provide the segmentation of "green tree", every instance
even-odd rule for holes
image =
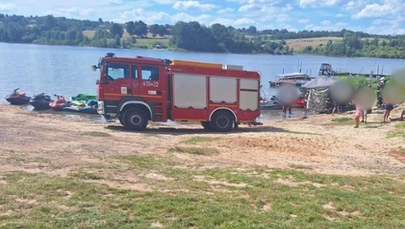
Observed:
[[[130,22],[126,22],[126,30],[130,35],[134,35],[135,33],[135,23],[132,21],[128,21]]]
[[[154,24],[149,27],[149,32],[155,37],[156,35],[163,36],[169,34],[169,32],[167,28],[163,25]]]
[[[218,23],[214,24],[210,27],[210,30],[212,34],[216,40],[220,50],[218,51],[229,51],[230,47],[234,46],[233,45],[233,36],[234,36],[233,32],[229,31],[225,26]]]
[[[172,38],[171,42],[176,45],[180,48],[187,50],[196,51],[200,51],[217,52],[218,50],[217,42],[209,29],[200,25],[198,22],[191,22],[187,23],[183,22],[177,22],[173,28],[172,33]]]
[[[134,24],[135,28],[134,29],[134,34],[138,36],[141,36],[142,37],[147,35],[148,29],[146,24],[142,21],[136,21]]]
[[[123,28],[120,24],[114,23],[113,23],[110,29],[110,33],[115,37],[119,36],[117,37],[121,38],[123,34]]]

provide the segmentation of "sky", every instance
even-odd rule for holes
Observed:
[[[52,15],[56,17],[63,16],[67,18],[95,20],[101,18],[105,21],[120,23],[142,20],[147,24],[169,24],[173,25],[178,21],[197,21],[201,24],[208,26],[217,23],[238,28],[254,26],[259,30],[270,29],[286,29],[290,31],[316,30],[339,31],[343,29],[366,32],[365,33],[390,35],[405,34],[405,0],[215,0],[188,0],[184,1],[174,0],[43,0],[0,0],[0,13],[12,15],[37,16]]]

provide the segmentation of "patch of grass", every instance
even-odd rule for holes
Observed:
[[[341,118],[335,118],[331,120],[332,124],[331,122],[332,125],[343,126],[350,125],[354,125],[354,119],[345,117]]]
[[[332,123],[341,124],[353,124],[354,120],[351,118],[344,117],[340,118],[335,118],[331,120]]]
[[[144,192],[133,190],[111,188],[105,185],[85,183],[78,177],[58,177],[18,172],[14,172],[5,176],[6,184],[0,184],[0,201],[2,210],[0,214],[0,226],[7,228],[97,228],[150,228],[152,224],[158,222],[166,228],[301,228],[405,228],[405,211],[403,211],[405,190],[403,183],[404,176],[392,178],[383,176],[367,177],[336,176],[304,173],[293,170],[269,169],[261,167],[254,169],[225,168],[203,169],[175,169],[163,160],[147,156],[127,156],[126,160],[131,165],[141,165],[146,170],[144,163],[151,163],[161,168],[162,172],[171,173],[174,180],[159,182],[160,186],[156,191]],[[287,180],[295,186],[285,183],[280,183],[280,180]],[[327,217],[337,219],[331,222]],[[332,208],[324,208],[331,203]],[[263,207],[271,206],[270,210]]]
[[[405,138],[405,123],[400,123],[395,126],[395,130],[391,131],[388,133],[388,137],[394,137]]]
[[[184,153],[196,155],[207,155],[205,156],[219,154],[219,150],[215,148],[205,147],[190,147],[176,146],[178,147],[171,148],[169,151],[171,152]]]
[[[88,131],[90,132],[85,132],[81,135],[84,135],[96,137],[109,137],[112,135],[110,134],[105,132],[93,131]]]
[[[379,128],[383,125],[371,125],[365,124],[364,128]]]
[[[188,139],[181,142],[181,143],[189,145],[195,145],[199,144],[206,143],[218,140],[218,138],[203,136],[195,136],[197,137],[192,137]]]
[[[104,178],[101,175],[89,172],[80,172],[78,173],[73,174],[73,176],[81,179],[92,180],[99,180]]]
[[[321,136],[321,134],[309,132],[299,131],[287,131],[288,133],[295,134],[310,135],[316,135]]]
[[[289,167],[295,169],[303,169],[312,170],[312,167],[307,165],[294,164],[290,164]]]
[[[167,166],[172,166],[174,162],[170,160],[167,158],[161,157],[163,158],[158,158],[154,156],[150,155],[144,155],[138,154],[136,155],[132,155],[118,156],[117,159],[122,163],[124,163],[135,169],[139,171],[152,170],[156,170],[158,171],[163,169]]]
[[[137,38],[135,43],[134,46],[138,48],[146,48],[150,49],[154,48],[155,45],[159,45],[167,48],[171,47],[170,43],[170,39],[165,39],[167,38],[162,39],[154,38]]]

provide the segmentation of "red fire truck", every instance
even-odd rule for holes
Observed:
[[[241,66],[236,66],[176,60],[173,61],[139,56],[135,57],[115,57],[113,53],[109,53],[100,59],[98,66],[93,66],[94,69],[100,68],[100,77],[97,82],[98,88],[98,113],[109,119],[117,117],[125,128],[132,130],[145,130],[149,120],[157,122],[165,122],[169,120],[184,121],[188,122],[193,121],[200,122],[205,129],[221,132],[227,132],[241,124],[256,124],[255,120],[260,115],[259,96],[260,75],[256,72],[243,70]]]

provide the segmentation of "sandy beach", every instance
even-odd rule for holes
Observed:
[[[173,153],[187,167],[217,167],[238,166],[242,167],[263,166],[270,168],[293,168],[315,173],[345,175],[357,175],[364,176],[378,174],[403,175],[405,171],[404,137],[389,137],[389,133],[395,130],[400,121],[381,124],[382,112],[370,114],[367,123],[356,130],[350,121],[345,123],[333,123],[332,119],[353,118],[353,114],[325,115],[314,115],[306,119],[285,119],[264,121],[263,126],[250,127],[242,126],[237,130],[224,134],[204,131],[199,124],[183,124],[170,127],[151,123],[145,132],[128,132],[117,122],[103,123],[74,119],[53,114],[30,111],[20,107],[1,104],[0,111],[0,176],[12,171],[22,171],[65,176],[72,172],[84,169],[92,164],[108,165],[115,156],[140,154],[153,155],[166,155],[172,148],[184,146],[184,142],[193,137],[209,138],[211,140],[197,145],[202,149],[214,149],[217,153],[209,155]],[[399,116],[400,108],[393,110],[392,117]],[[42,158],[39,162],[36,158]]]

